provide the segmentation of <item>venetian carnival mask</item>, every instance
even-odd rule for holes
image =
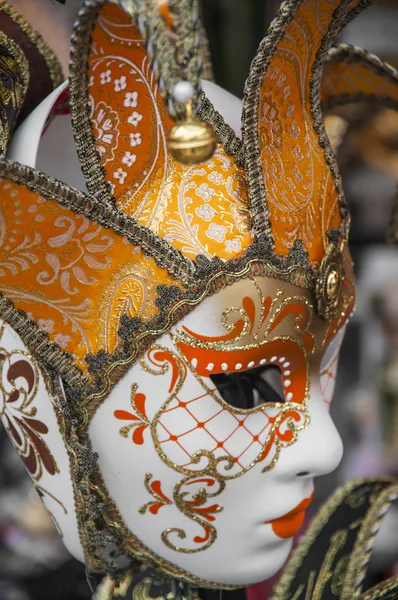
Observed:
[[[396,102],[396,83],[371,56],[347,47],[327,54],[341,27],[367,3],[355,0],[285,2],[253,62],[246,86],[242,109],[242,140],[228,123],[239,102],[212,84],[198,85],[206,47],[192,2],[151,2],[86,0],[77,20],[72,41],[70,99],[71,122],[87,193],[83,190],[70,153],[55,168],[45,138],[66,132],[65,98],[58,91],[46,107],[55,106],[37,155],[41,171],[19,163],[18,140],[30,137],[20,132],[9,159],[0,161],[2,258],[0,267],[1,367],[1,417],[68,549],[93,572],[113,572],[133,560],[149,561],[166,573],[199,586],[232,587],[257,582],[273,575],[284,564],[313,495],[313,478],[335,469],[341,457],[341,441],[329,416],[340,345],[355,302],[355,285],[347,242],[349,218],[334,158],[323,124],[321,110],[378,89]],[[199,117],[213,126],[219,143],[213,156],[204,163],[184,167],[167,150],[166,136],[183,109],[174,101],[171,89],[180,75],[193,82]],[[37,112],[30,121],[42,132]],[[62,141],[57,152],[71,147]],[[51,169],[65,170],[64,178]]]

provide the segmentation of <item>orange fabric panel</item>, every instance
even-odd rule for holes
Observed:
[[[166,271],[156,266],[152,258],[145,257],[139,248],[134,246],[111,230],[59,206],[55,201],[48,201],[24,187],[3,178],[0,182],[0,213],[3,218],[1,225],[5,241],[0,250],[0,291],[14,302],[15,306],[32,316],[36,321],[60,347],[74,355],[79,366],[85,371],[84,355],[102,350],[113,351],[118,341],[119,318],[123,314],[149,319],[157,312],[155,304],[157,286],[162,283],[169,285],[178,283],[168,275]]]
[[[294,17],[285,29],[284,35],[277,45],[262,83],[258,113],[259,123],[259,141],[264,180],[267,191],[267,198],[276,252],[286,254],[297,238],[302,240],[312,262],[321,261],[325,252],[327,229],[340,227],[340,216],[335,181],[325,160],[324,150],[320,147],[318,136],[313,127],[310,97],[310,83],[313,73],[312,69],[323,38],[332,22],[335,9],[342,4],[340,0],[322,0],[318,2],[303,0],[294,13]],[[350,9],[354,8],[359,2],[355,0],[350,4]]]
[[[200,254],[230,259],[239,254],[251,243],[248,204],[245,176],[220,145],[215,156],[205,163],[191,167],[181,165],[167,152],[166,141],[169,130],[173,125],[157,87],[139,31],[121,9],[111,4],[105,4],[94,29],[89,64],[89,86],[92,124],[103,166],[117,202],[118,208],[165,239],[191,259]]]
[[[360,94],[367,96],[373,96],[389,98],[398,102],[398,80],[394,80],[387,72],[375,72],[371,65],[365,63],[361,64],[361,60],[359,56],[356,62],[347,62],[343,59],[337,61],[333,60],[327,64],[325,68],[321,91],[321,101],[326,102],[342,95],[353,96]]]

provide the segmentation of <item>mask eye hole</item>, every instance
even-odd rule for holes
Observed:
[[[226,373],[222,373],[211,375],[210,378],[225,402],[236,408],[243,409],[251,409],[264,404],[273,403],[281,403],[285,402],[281,372],[278,366],[271,365],[267,365],[240,372]]]

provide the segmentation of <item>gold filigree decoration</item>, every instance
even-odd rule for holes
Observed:
[[[162,506],[171,505],[172,501],[164,494],[161,488],[161,484],[160,480],[155,480],[150,483],[153,476],[152,473],[147,473],[145,477],[144,484],[147,491],[153,498],[154,496],[154,501],[148,502],[142,506],[139,510],[139,514],[145,514],[148,509],[151,514],[156,515]]]
[[[22,30],[27,36],[45,61],[48,68],[53,88],[54,90],[64,81],[65,77],[63,73],[61,65],[55,53],[48,45],[40,33],[32,27],[16,9],[8,2],[4,0],[0,0],[0,10],[5,12]]]
[[[221,494],[225,488],[226,484],[224,480],[222,480],[217,472],[217,463],[219,460],[215,458],[208,453],[209,462],[208,475],[205,477],[199,477],[195,474],[181,480],[175,487],[173,494],[174,503],[181,513],[201,526],[203,530],[203,535],[197,535],[193,538],[193,542],[199,546],[195,548],[184,548],[171,541],[170,538],[174,533],[179,540],[184,540],[187,536],[184,530],[180,528],[169,528],[162,532],[161,537],[164,544],[169,548],[180,553],[191,554],[203,551],[210,547],[217,538],[217,532],[215,527],[211,523],[215,521],[216,515],[224,509],[217,503],[207,505],[209,499],[213,498]],[[195,484],[201,486],[197,492],[192,493],[189,487]],[[214,491],[208,491],[214,486],[216,486]],[[222,456],[221,460],[226,459]]]
[[[315,292],[317,304],[317,311],[320,316],[326,320],[330,320],[336,313],[340,299],[340,294],[344,278],[344,260],[341,248],[330,244],[327,249],[327,252],[320,265],[315,288]]]
[[[124,426],[119,430],[121,436],[127,438],[131,430],[133,429],[132,438],[133,442],[141,446],[144,442],[143,435],[145,429],[151,424],[149,419],[147,418],[145,406],[146,396],[141,393],[137,393],[138,384],[132,384],[131,389],[130,405],[136,415],[124,410],[114,410],[114,416],[120,420],[128,420],[133,422],[128,425]]]

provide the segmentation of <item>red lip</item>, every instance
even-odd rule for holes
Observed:
[[[265,523],[271,525],[274,532],[279,538],[286,539],[292,537],[299,531],[304,522],[305,516],[305,512],[312,500],[314,493],[309,498],[305,499],[291,511],[285,515],[279,518]]]

